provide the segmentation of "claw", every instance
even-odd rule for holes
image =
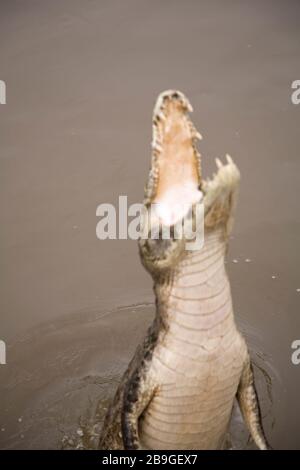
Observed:
[[[218,169],[222,168],[223,165],[219,158],[217,158],[215,159],[216,165],[218,168]]]
[[[230,155],[228,154],[226,154],[226,157],[227,163],[232,164],[233,162],[233,161]]]

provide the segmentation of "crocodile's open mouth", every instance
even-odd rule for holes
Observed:
[[[200,190],[201,180],[200,154],[196,151],[196,140],[201,138],[187,114],[193,110],[186,97],[179,91],[170,90],[160,94],[155,105],[153,116],[152,166],[148,186],[148,201],[155,205],[157,214],[164,224],[171,225],[182,219],[191,206],[201,200],[202,194]]]

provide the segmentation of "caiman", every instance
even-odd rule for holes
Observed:
[[[145,190],[144,206],[149,213],[149,236],[139,238],[139,250],[142,262],[153,278],[156,303],[156,316],[143,342],[138,348],[123,377],[106,415],[99,443],[99,449],[174,449],[224,449],[229,424],[235,398],[238,403],[246,425],[257,447],[263,451],[268,448],[261,422],[261,416],[250,358],[245,341],[238,330],[234,318],[230,286],[225,265],[225,257],[232,228],[240,178],[238,167],[228,155],[225,164],[216,159],[217,171],[211,180],[202,178],[201,167],[201,157],[195,145],[201,137],[189,117],[192,107],[184,94],[178,91],[170,90],[159,94],[153,114],[152,162]],[[174,226],[186,213],[177,209],[180,202],[191,208],[190,217],[195,218],[195,204],[202,204],[203,210],[204,243],[198,249],[187,250],[184,236],[175,238]],[[171,236],[167,239],[161,236],[164,226],[169,226]],[[151,237],[150,233],[154,226],[160,226],[159,237]]]

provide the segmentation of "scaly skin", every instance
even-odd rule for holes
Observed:
[[[218,172],[211,181],[202,181],[200,156],[196,148],[196,140],[201,138],[188,117],[191,106],[183,93],[168,90],[159,96],[154,110],[153,123],[152,163],[146,188],[144,203],[150,215],[150,204],[167,201],[166,219],[151,210],[149,230],[159,224],[164,225],[173,209],[168,191],[175,189],[171,195],[171,200],[179,192],[179,199],[197,196],[198,189],[203,193],[205,235],[203,248],[193,251],[186,250],[185,239],[162,239],[140,238],[139,245],[142,262],[153,278],[156,301],[156,317],[143,343],[137,350],[124,375],[105,419],[99,446],[103,449],[222,449],[230,420],[234,399],[237,398],[247,426],[257,446],[263,450],[267,448],[262,426],[249,356],[245,342],[236,327],[233,314],[230,286],[224,263],[228,240],[232,227],[239,182],[239,170],[228,155],[225,166],[217,159]],[[194,221],[196,215],[193,209],[192,216]],[[193,189],[186,193],[186,187]]]

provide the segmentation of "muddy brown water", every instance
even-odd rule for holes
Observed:
[[[7,364],[0,367],[0,448],[91,448],[95,446],[105,408],[138,342],[143,336],[154,314],[151,280],[139,263],[136,242],[128,240],[99,241],[96,237],[96,207],[103,202],[117,203],[119,195],[127,194],[129,203],[141,201],[150,158],[151,112],[156,95],[165,88],[179,88],[188,95],[195,109],[193,119],[204,139],[200,146],[205,174],[213,172],[215,157],[230,153],[239,165],[242,174],[241,193],[227,263],[232,286],[234,307],[239,325],[246,337],[253,357],[267,436],[274,448],[300,448],[300,366],[291,364],[292,342],[300,338],[299,207],[299,139],[300,107],[291,103],[291,83],[300,77],[300,4],[296,1],[227,1],[154,2],[126,0],[109,2],[70,0],[35,1],[2,0],[0,7],[0,77],[7,85],[7,105],[0,105],[0,315],[0,338],[7,343]],[[252,448],[239,415],[235,411],[231,431],[233,448]]]

